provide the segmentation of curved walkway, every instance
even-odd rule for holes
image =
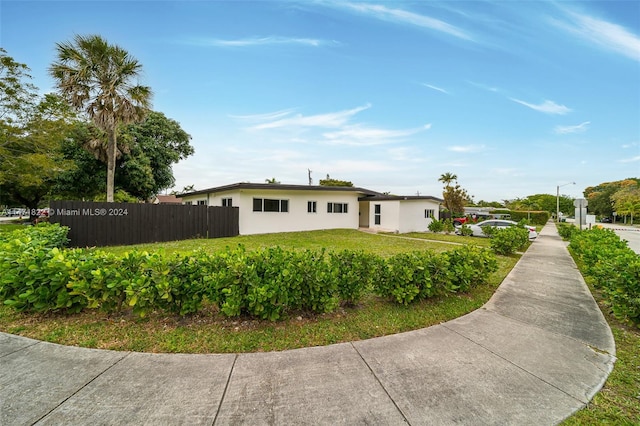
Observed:
[[[615,343],[609,328],[553,225],[549,224],[484,307],[461,318],[429,328],[364,341],[270,353],[192,355],[129,353],[67,347],[0,333],[0,425],[175,424],[227,425],[232,424],[379,424],[400,425],[445,424],[549,425],[558,423],[585,405],[601,387],[614,366]]]

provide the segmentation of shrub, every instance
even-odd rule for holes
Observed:
[[[490,273],[498,271],[498,262],[494,254],[490,251],[479,247],[471,246],[462,246],[449,252],[449,262],[451,266],[451,271],[454,277],[453,284],[453,290],[461,292],[465,292],[479,285],[486,283]]]
[[[69,241],[67,237],[69,229],[68,227],[61,226],[58,224],[52,224],[47,222],[43,222],[33,226],[28,226],[6,233],[0,233],[0,241],[9,241],[15,239],[19,239],[28,238],[31,245],[47,248],[62,248],[66,246]]]
[[[570,251],[583,262],[585,275],[590,276],[595,287],[602,291],[603,296],[611,305],[611,309],[616,317],[640,325],[640,256],[631,250],[612,230],[594,228],[589,230],[574,232],[569,245]]]
[[[385,297],[390,297],[398,303],[406,305],[413,301],[420,294],[425,295],[430,293],[433,286],[429,271],[417,252],[399,253],[386,260],[385,274],[379,281],[377,290],[379,294]]]
[[[444,228],[444,223],[438,220],[432,220],[428,226],[429,231],[436,233],[443,232]]]
[[[329,262],[331,272],[337,282],[337,289],[340,300],[347,305],[355,305],[362,297],[365,292],[371,290],[374,280],[378,275],[376,272],[382,259],[378,256],[360,251],[353,251],[346,250],[338,252],[333,252],[329,254]]]
[[[565,240],[571,240],[572,236],[577,232],[579,232],[579,228],[578,228],[572,224],[560,223],[558,223],[557,226],[558,231],[560,236]]]
[[[378,294],[384,297],[389,297],[399,303],[406,305],[414,300],[428,298],[448,293],[464,292],[478,285],[486,282],[489,274],[497,270],[497,261],[494,254],[488,250],[470,246],[464,246],[445,253],[436,253],[427,251],[421,252],[401,253],[388,259],[375,289]]]
[[[455,228],[451,219],[446,219],[444,222],[444,232],[447,234],[451,234],[449,233],[454,232]]]
[[[460,248],[446,254],[424,251],[398,254],[386,260],[378,256],[360,251],[325,252],[308,250],[298,251],[274,247],[248,252],[241,246],[210,254],[198,251],[188,255],[168,255],[134,250],[119,256],[101,251],[65,250],[50,245],[62,244],[66,230],[52,226],[49,233],[42,227],[32,227],[0,240],[0,301],[20,311],[48,312],[53,310],[76,312],[86,308],[114,312],[131,308],[136,315],[144,316],[156,310],[184,315],[199,312],[205,299],[217,305],[221,313],[228,316],[249,315],[275,321],[294,309],[315,312],[330,312],[342,303],[355,304],[370,290],[403,304],[451,292],[464,291],[484,280],[495,264],[495,259],[488,251],[475,248]]]
[[[462,236],[473,236],[473,231],[469,225],[463,224],[460,229],[460,232]]]
[[[491,247],[497,254],[504,255],[510,255],[525,247],[529,240],[529,231],[526,229],[519,226],[512,226],[500,229],[496,229],[493,233],[491,241]]]

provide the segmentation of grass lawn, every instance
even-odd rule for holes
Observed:
[[[3,233],[11,232],[17,229],[19,229],[25,226],[26,225],[12,223],[6,222],[1,222],[0,225],[0,234]]]
[[[309,249],[318,250],[324,248],[328,250],[365,250],[383,256],[388,256],[405,251],[429,249],[435,251],[445,251],[455,248],[449,244],[430,241],[415,241],[399,238],[390,238],[385,235],[372,234],[350,229],[283,233],[239,236],[227,238],[207,239],[197,239],[172,242],[126,246],[104,247],[99,249],[106,251],[119,254],[135,249],[149,251],[156,251],[160,248],[169,254],[177,252],[186,253],[201,249],[210,252],[221,250],[227,247],[237,247],[240,243],[249,250],[278,246],[289,249]]]
[[[272,322],[240,317],[230,318],[220,315],[212,305],[199,314],[182,318],[168,314],[157,314],[141,319],[128,313],[111,315],[90,311],[75,315],[47,314],[20,314],[6,307],[0,307],[0,330],[11,333],[62,344],[118,350],[157,352],[212,353],[247,352],[281,350],[359,340],[421,328],[456,318],[480,307],[487,301],[518,260],[518,256],[508,257],[498,256],[499,270],[491,275],[488,284],[474,289],[467,294],[453,295],[405,306],[401,306],[370,294],[355,308],[343,307],[330,314],[314,315],[307,313],[292,313],[284,321]],[[201,248],[211,252],[241,243],[250,249],[276,245],[289,248],[338,250],[343,248],[360,249],[386,256],[412,250],[452,250],[455,246],[430,241],[393,238],[350,230],[321,231],[250,236],[211,240],[193,240],[170,243],[141,245],[136,248],[152,251],[162,248],[167,252],[187,252]],[[113,247],[106,250],[117,253],[128,251],[132,247]]]

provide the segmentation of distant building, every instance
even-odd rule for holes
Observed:
[[[183,202],[182,198],[177,197],[174,195],[156,195],[151,203],[156,204],[183,204]]]

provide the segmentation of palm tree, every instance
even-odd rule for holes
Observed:
[[[442,174],[438,180],[438,181],[443,182],[446,186],[450,186],[451,182],[457,181],[457,175],[448,172],[443,174]]]
[[[107,202],[113,202],[115,168],[118,149],[117,141],[119,125],[142,120],[149,108],[152,94],[150,87],[140,85],[136,83],[143,66],[125,50],[116,45],[111,45],[99,35],[82,36],[77,34],[72,42],[56,43],[57,61],[50,66],[49,73],[55,80],[60,94],[77,110],[86,114],[98,128],[106,134],[107,172]]]

